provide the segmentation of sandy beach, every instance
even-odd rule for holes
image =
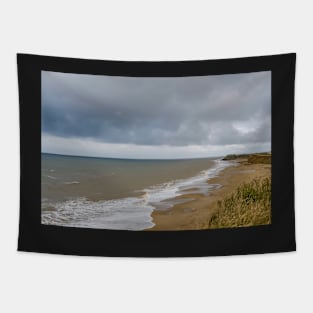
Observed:
[[[218,177],[213,178],[208,181],[208,184],[219,184],[222,186],[206,195],[200,194],[188,194],[177,197],[177,199],[185,199],[190,201],[184,203],[178,204],[167,210],[155,210],[152,214],[153,222],[155,226],[147,230],[151,231],[182,230],[194,230],[207,229],[209,228],[208,224],[211,216],[218,208],[217,202],[223,199],[234,192],[243,183],[249,183],[255,178],[263,178],[270,177],[271,173],[271,164],[256,164],[250,163],[245,159],[237,159],[234,163],[234,165],[223,170]]]

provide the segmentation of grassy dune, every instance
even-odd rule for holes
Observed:
[[[253,154],[248,157],[248,163],[253,164],[271,164],[271,154]]]
[[[218,201],[218,209],[212,216],[209,222],[209,228],[237,227],[262,225],[271,223],[271,182],[270,178],[258,178],[249,183],[245,183],[238,187],[236,191],[228,197],[221,201]]]
[[[251,164],[271,164],[271,152],[265,152],[263,153],[245,154],[240,154],[238,155],[234,154],[228,155],[223,158],[223,160],[232,160],[243,159],[247,159],[247,162]]]

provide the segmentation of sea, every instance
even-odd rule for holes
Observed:
[[[121,230],[144,230],[154,226],[151,214],[154,210],[167,210],[177,203],[190,200],[176,199],[178,195],[199,193],[206,194],[222,186],[215,184],[210,184],[209,179],[215,177],[225,168],[231,165],[231,162],[224,161],[219,158],[185,159],[173,160],[144,160],[84,157],[49,154],[41,153],[41,224],[75,227]]]

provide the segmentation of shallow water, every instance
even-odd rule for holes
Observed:
[[[165,210],[173,206],[178,200],[174,198],[180,195],[190,193],[201,193],[205,194],[220,186],[206,183],[208,179],[217,175],[223,169],[231,164],[230,162],[212,159],[164,160],[131,160],[96,158],[63,156],[46,154],[42,154],[42,223],[63,226],[107,229],[142,230],[153,226],[151,214],[154,209]]]

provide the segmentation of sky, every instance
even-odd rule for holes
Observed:
[[[41,71],[42,96],[42,152],[59,154],[117,158],[160,159],[195,158],[221,156],[228,154],[271,151],[271,71],[237,74],[185,77],[125,77],[62,73]]]

